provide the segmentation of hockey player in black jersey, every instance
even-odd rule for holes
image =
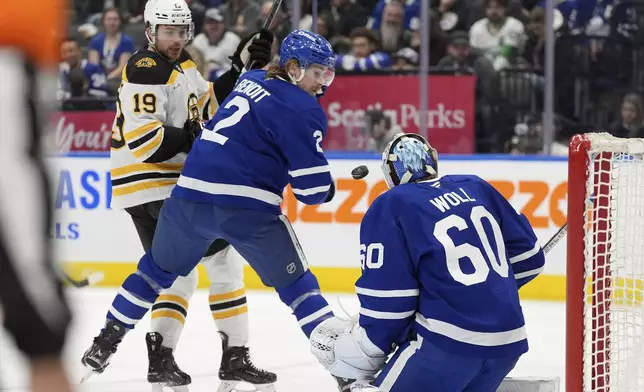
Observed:
[[[252,34],[242,40],[232,57],[233,67],[212,84],[204,80],[184,47],[193,36],[191,13],[184,0],[148,0],[144,13],[147,29],[148,48],[140,50],[133,55],[124,69],[113,130],[111,152],[112,208],[124,208],[131,216],[145,251],[150,248],[161,207],[175,185],[192,144],[201,131],[201,122],[211,119],[220,104],[232,90],[243,69],[244,61],[250,56],[254,68],[261,68],[269,62],[273,35],[267,31]],[[243,264],[226,241],[216,240],[201,259],[210,279],[210,309],[224,344],[219,376],[222,381],[219,392],[230,392],[240,380],[250,383],[258,390],[270,391],[277,376],[254,366],[248,351],[248,311],[243,280]],[[157,387],[165,386],[174,387],[190,385],[191,378],[176,365],[173,353],[184,325],[189,301],[197,286],[198,272],[195,268],[188,276],[178,279],[172,287],[162,291],[154,304],[135,297],[136,305],[151,310],[153,331],[146,336],[149,360],[148,381]],[[81,362],[97,373],[105,370],[113,343],[121,341],[124,331],[117,325],[108,323],[83,357]],[[123,290],[119,296],[133,300]]]

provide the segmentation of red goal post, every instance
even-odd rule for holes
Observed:
[[[568,210],[566,322],[566,392],[626,392],[644,390],[644,139],[627,139],[617,138],[605,133],[574,135],[570,143],[568,169]]]

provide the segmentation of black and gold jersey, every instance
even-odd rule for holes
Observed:
[[[212,83],[205,81],[190,57],[185,50],[178,62],[171,62],[156,52],[146,49],[138,51],[131,57],[123,71],[117,102],[117,111],[113,127],[111,150],[112,204],[113,208],[125,208],[167,198],[176,183],[187,154],[181,153],[164,162],[150,163],[146,162],[162,144],[164,137],[164,126],[182,128],[187,119],[207,120],[213,117],[218,105],[213,89]]]

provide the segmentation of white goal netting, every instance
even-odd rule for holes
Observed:
[[[619,139],[606,134],[590,134],[585,137],[590,143],[587,153],[586,190],[586,206],[584,216],[584,270],[585,284],[583,296],[584,305],[583,324],[583,391],[604,392],[627,392],[644,391],[644,139]],[[576,317],[569,313],[567,317]]]

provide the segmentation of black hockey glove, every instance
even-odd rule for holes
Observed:
[[[199,120],[189,119],[184,123],[184,129],[188,134],[189,142],[191,146],[194,142],[200,135],[203,129],[202,123]]]
[[[268,64],[271,59],[271,49],[274,37],[273,33],[265,29],[263,29],[258,32],[252,33],[242,39],[233,55],[228,58],[232,60],[233,69],[240,75],[246,62],[250,57],[250,69],[257,69],[262,68]]]
[[[333,180],[330,187],[330,189],[324,202],[322,203],[327,203],[333,200],[334,197],[336,192],[335,182]]]

